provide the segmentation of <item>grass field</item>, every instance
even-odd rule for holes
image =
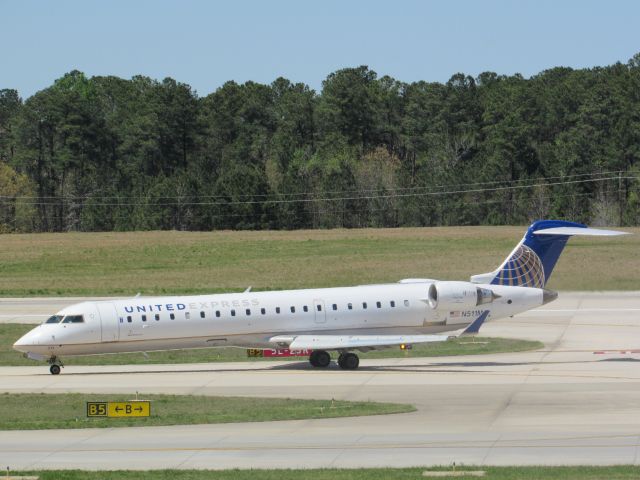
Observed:
[[[396,281],[403,278],[467,279],[470,275],[493,270],[510,252],[523,235],[525,227],[454,227],[387,229],[241,232],[139,232],[117,233],[14,234],[0,236],[0,296],[64,295],[118,295],[184,293],[210,293],[242,290],[251,285],[256,290],[337,286]],[[640,290],[640,229],[626,229],[636,234],[617,238],[573,238],[559,262],[548,287],[561,290]]]
[[[415,408],[411,405],[386,403],[266,398],[196,396],[185,395],[145,395],[139,399],[151,400],[151,416],[147,418],[86,418],[86,401],[130,401],[132,396],[100,394],[6,394],[0,394],[0,430],[18,430],[146,426],[226,423],[328,418],[413,412]]]
[[[149,472],[129,471],[96,472],[90,471],[55,471],[19,472],[25,475],[39,475],[41,480],[131,480],[135,479],[190,480],[302,480],[412,480],[423,479],[422,472],[428,469],[422,468],[406,468],[404,469],[366,469],[340,470],[336,469],[308,470],[224,470],[220,471],[196,470],[158,470]],[[472,467],[466,466],[462,470],[486,470],[486,479],[491,480],[633,480],[640,478],[640,466],[572,467]],[[450,470],[450,466],[445,468],[430,468],[427,470]],[[471,477],[449,477],[443,478],[473,478]]]
[[[221,348],[149,352],[147,357],[137,353],[68,357],[64,358],[65,365],[113,365],[136,364],[192,363],[247,361],[272,361],[268,359],[247,358],[246,349],[225,347]],[[415,345],[412,350],[401,351],[398,347],[359,354],[362,359],[375,358],[420,357],[479,354],[524,351],[542,348],[543,344],[539,342],[513,339],[487,338],[477,338],[474,343],[468,338],[461,338],[445,342],[419,345]],[[18,352],[12,349],[12,345],[18,338],[31,329],[34,325],[14,324],[0,324],[0,365],[7,366],[30,365],[38,365],[38,363],[25,358]],[[288,360],[307,361],[303,357],[289,357]]]

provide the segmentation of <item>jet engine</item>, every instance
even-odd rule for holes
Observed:
[[[470,309],[485,304],[490,303],[498,297],[492,290],[479,287],[475,284],[467,282],[451,281],[442,281],[431,284],[428,290],[427,300],[430,307],[435,310],[463,310]]]

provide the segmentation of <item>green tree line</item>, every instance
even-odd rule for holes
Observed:
[[[189,85],[167,78],[160,82],[140,75],[127,80],[112,76],[88,77],[74,70],[24,101],[15,89],[0,89],[0,231],[93,231],[171,229],[185,230],[333,228],[495,224],[523,224],[542,217],[565,218],[595,224],[640,224],[640,57],[638,53],[629,62],[588,69],[552,68],[528,79],[485,72],[476,77],[455,73],[448,82],[404,82],[377,74],[366,66],[339,70],[327,76],[319,94],[306,85],[279,78],[270,84],[228,82],[214,92],[201,98]]]

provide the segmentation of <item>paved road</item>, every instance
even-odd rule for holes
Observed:
[[[109,297],[96,297],[92,298],[78,297],[34,297],[32,298],[0,298],[0,323],[12,323],[35,324],[41,323],[49,317],[65,307],[75,303],[79,303],[88,300],[97,300],[111,298]]]
[[[640,292],[630,293],[571,293],[537,311],[485,325],[483,334],[544,340],[546,347],[540,351],[515,354],[417,359],[364,360],[359,371],[345,372],[333,367],[326,371],[311,370],[305,363],[248,363],[87,367],[67,367],[59,377],[48,375],[46,367],[0,367],[0,392],[125,392],[298,397],[409,402],[419,407],[416,413],[388,416],[243,424],[48,431],[44,432],[3,432],[0,436],[0,465],[10,465],[13,469],[66,468],[112,469],[187,468],[223,468],[411,466],[457,463],[485,465],[528,464],[640,464],[640,352],[640,321]]]

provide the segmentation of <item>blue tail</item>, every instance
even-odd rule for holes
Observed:
[[[582,224],[573,222],[554,220],[543,220],[532,223],[521,241],[498,269],[490,273],[472,276],[471,281],[475,283],[484,283],[498,285],[521,286],[539,288],[544,288],[570,236],[575,235],[611,235],[621,233],[591,229]]]

